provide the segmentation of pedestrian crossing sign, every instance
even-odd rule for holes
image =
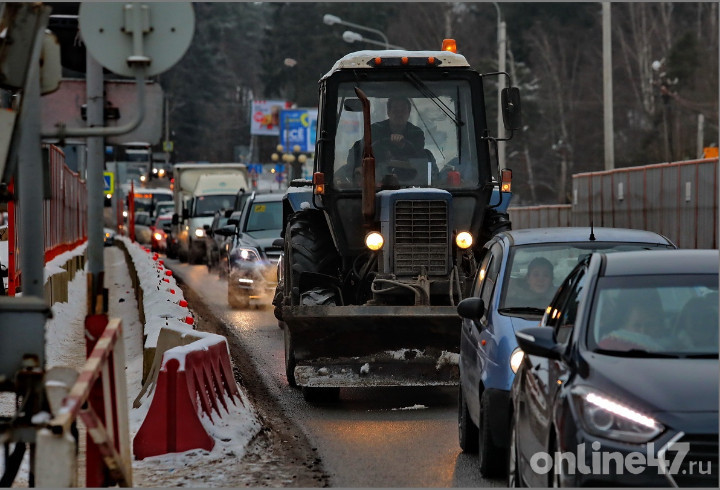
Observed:
[[[108,194],[112,195],[114,190],[114,174],[111,172],[103,172],[104,186],[103,190],[104,194]]]

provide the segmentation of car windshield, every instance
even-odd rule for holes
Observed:
[[[370,101],[370,113],[374,155],[376,159],[376,182],[378,186],[387,185],[389,175],[396,177],[395,185],[406,187],[471,188],[478,186],[479,169],[474,122],[470,116],[473,112],[469,82],[465,80],[424,81],[415,77],[392,82],[384,81],[365,81],[360,85]],[[359,189],[363,140],[363,115],[355,92],[356,82],[339,84],[337,105],[338,117],[335,138],[335,163],[333,185],[339,189]],[[402,111],[400,116],[390,115]]]
[[[270,202],[255,203],[251,204],[251,208],[247,219],[246,232],[252,232],[268,230],[277,230],[278,237],[282,226],[282,202],[278,201]]]
[[[664,245],[641,243],[590,242],[568,242],[564,243],[521,245],[513,246],[505,272],[499,309],[508,312],[519,309],[535,308],[539,314],[548,306],[560,284],[581,259],[597,251],[607,253],[651,249],[668,248]]]
[[[148,226],[152,225],[152,221],[149,215],[144,213],[142,214],[136,214],[135,219],[135,224],[144,225],[144,226]]]
[[[213,216],[216,211],[223,209],[232,207],[236,196],[234,195],[217,195],[201,196],[196,199],[194,216]]]
[[[601,278],[598,282],[593,299],[593,305],[587,332],[588,348],[608,354],[624,355],[642,353],[673,354],[695,356],[718,356],[718,278],[717,274],[701,275],[651,275],[631,277],[626,276]]]

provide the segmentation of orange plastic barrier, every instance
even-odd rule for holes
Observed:
[[[216,442],[207,433],[200,419],[203,413],[213,422],[213,413],[221,417],[220,404],[228,412],[228,399],[236,406],[235,398],[243,403],[233,376],[226,339],[209,333],[207,338],[166,351],[163,356],[163,364],[159,372],[155,391],[147,414],[133,441],[134,458],[138,460],[157,455],[199,449],[211,450]]]

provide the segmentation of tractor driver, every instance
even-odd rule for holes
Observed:
[[[388,119],[372,124],[371,129],[373,152],[378,164],[386,163],[392,160],[405,161],[409,159],[428,156],[425,148],[425,137],[422,129],[408,121],[411,110],[410,100],[404,97],[390,97],[387,102],[387,111]],[[348,153],[348,165],[338,170],[337,176],[343,178],[350,170],[357,174],[362,164],[362,153],[363,139],[355,142]],[[432,158],[435,169],[434,158]]]

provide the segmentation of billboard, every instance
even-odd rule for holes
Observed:
[[[315,150],[317,120],[317,109],[294,109],[290,110],[282,110],[280,116],[280,143],[285,147],[286,151],[291,151],[295,145],[299,146],[301,152],[309,153]]]
[[[265,135],[280,136],[279,124],[280,112],[290,107],[291,103],[286,101],[276,100],[256,100],[252,102],[251,123],[251,135]]]

